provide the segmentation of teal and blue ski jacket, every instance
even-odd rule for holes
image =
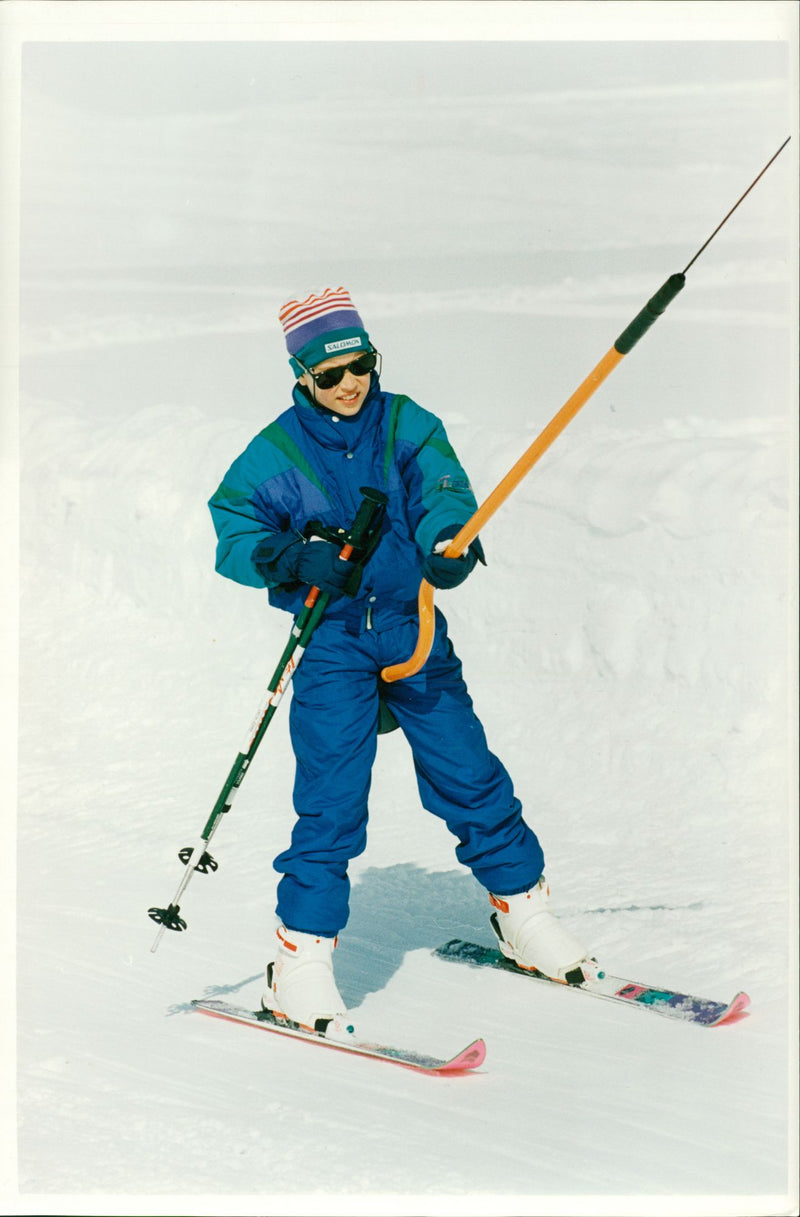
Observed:
[[[376,374],[360,412],[350,419],[313,405],[298,384],[294,388],[292,406],[257,435],[229,469],[209,504],[218,539],[216,569],[222,575],[248,586],[268,589],[271,604],[297,615],[302,607],[306,589],[271,582],[253,562],[253,552],[262,542],[273,539],[275,554],[296,540],[313,519],[332,529],[351,526],[361,501],[360,487],[371,486],[389,496],[380,544],[366,563],[357,597],[332,600],[325,618],[340,618],[357,627],[414,614],[424,559],[444,529],[460,529],[478,507],[470,483],[450,444],[441,420],[406,396],[382,391]]]

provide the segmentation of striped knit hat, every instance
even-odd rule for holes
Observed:
[[[303,301],[289,300],[280,310],[279,314],[293,371],[299,376],[303,370],[301,364],[311,368],[329,358],[346,352],[372,349],[369,336],[346,288],[325,288],[321,294],[311,292]]]

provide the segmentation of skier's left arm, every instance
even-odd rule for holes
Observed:
[[[478,561],[485,563],[483,548],[478,537],[474,540],[465,554],[455,558],[445,558],[442,552],[477,509],[477,502],[467,475],[449,441],[443,423],[436,416],[409,402],[408,418],[401,421],[398,431],[401,436],[407,424],[407,433],[416,432],[415,454],[405,467],[404,476],[409,494],[409,507],[417,544],[423,556],[423,576],[437,588],[455,587],[466,578]]]

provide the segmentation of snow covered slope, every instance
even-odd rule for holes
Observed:
[[[335,84],[327,45],[218,49],[213,86],[205,48],[31,46],[25,65],[23,126],[22,611],[19,855],[19,1211],[170,1211],[375,1212],[431,1212],[448,1199],[457,1213],[635,1211],[777,1212],[791,1186],[794,836],[794,425],[791,402],[790,154],[777,163],[690,275],[686,290],[485,530],[489,567],[440,598],[477,707],[544,844],[556,908],[614,972],[724,1000],[743,987],[753,998],[750,1019],[710,1033],[434,960],[430,950],[453,935],[491,943],[484,893],[454,862],[452,839],[418,804],[409,752],[399,732],[381,740],[373,787],[370,845],[353,866],[352,917],[336,957],[341,987],[364,1032],[442,1054],[484,1034],[488,1063],[474,1078],[425,1078],[200,1018],[187,1003],[203,994],[256,1003],[273,922],[273,859],[291,828],[292,758],[282,712],[214,845],[220,872],[195,878],[183,903],[189,933],[167,936],[154,956],[147,906],[168,902],[181,874],[176,852],[199,834],[288,634],[289,619],[213,572],[213,534],[205,503],[232,458],[285,403],[290,386],[275,315],[286,294],[328,282],[348,284],[384,357],[383,383],[439,412],[483,499],[668,274],[681,268],[783,138],[788,78],[777,47],[758,44],[652,45],[513,47],[338,46]],[[273,78],[286,90],[281,102],[262,96]]]

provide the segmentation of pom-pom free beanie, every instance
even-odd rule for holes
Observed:
[[[279,313],[292,368],[299,377],[304,368],[311,368],[331,357],[346,353],[372,349],[369,336],[347,290],[340,287],[326,289],[320,293],[310,293],[303,301],[291,300],[282,306]]]

